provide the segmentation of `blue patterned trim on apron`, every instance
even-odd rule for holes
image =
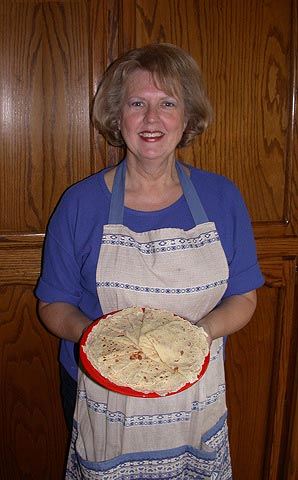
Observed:
[[[218,386],[218,390],[211,395],[208,395],[204,401],[193,401],[191,405],[191,409],[186,411],[175,411],[164,414],[161,413],[151,414],[134,415],[128,416],[119,411],[110,411],[107,403],[92,401],[88,398],[85,391],[78,389],[78,402],[86,402],[89,410],[92,411],[98,415],[103,415],[106,417],[107,423],[118,423],[122,425],[126,428],[140,426],[151,426],[171,424],[185,422],[189,422],[193,412],[200,412],[205,410],[209,406],[216,403],[220,396],[224,396],[226,391],[225,383]]]
[[[137,249],[140,253],[148,255],[153,253],[174,252],[178,250],[196,249],[215,242],[219,241],[219,236],[217,230],[211,230],[196,237],[188,239],[181,238],[158,240],[150,242],[137,242],[135,239],[128,235],[123,235],[107,234],[102,237],[102,245],[124,246],[124,247]]]
[[[175,295],[184,294],[189,294],[201,292],[207,290],[223,285],[227,285],[227,279],[223,279],[215,282],[209,283],[205,285],[201,285],[184,288],[168,288],[152,287],[141,285],[135,285],[126,283],[116,282],[96,282],[97,287],[103,287],[107,288],[109,287],[113,288],[124,289],[132,291],[149,293],[170,295],[171,294]]]
[[[227,417],[226,412],[220,419],[215,426],[202,437],[201,450],[190,446],[185,446],[161,451],[141,452],[128,453],[111,460],[100,462],[91,462],[79,457],[81,477],[77,477],[75,472],[76,468],[75,463],[73,472],[69,464],[67,474],[69,479],[75,479],[80,478],[94,480],[186,480],[231,480],[231,471],[229,460]],[[74,433],[72,441],[75,443],[76,439],[76,421],[74,427]],[[226,468],[222,467],[226,464]]]

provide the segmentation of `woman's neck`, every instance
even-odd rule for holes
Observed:
[[[176,167],[175,161],[158,163],[148,162],[144,163],[131,161],[127,160],[125,191],[125,206],[134,210],[147,211],[159,210],[167,207],[174,203],[181,197],[183,193]],[[114,179],[115,169],[108,171],[105,175],[105,180],[108,188],[111,192]],[[189,169],[186,168],[187,173],[190,174]]]
[[[140,190],[149,188],[160,189],[171,188],[179,184],[180,184],[178,175],[175,164],[175,160],[159,162],[150,161],[146,162],[130,161],[128,158],[127,162],[126,175],[126,186],[125,184],[126,191],[133,190]]]

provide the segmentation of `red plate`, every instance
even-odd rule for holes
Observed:
[[[171,392],[165,395],[160,395],[155,392],[145,393],[137,391],[129,387],[121,386],[114,383],[105,377],[103,377],[97,369],[95,369],[87,357],[85,351],[84,353],[83,347],[86,343],[88,336],[91,331],[98,323],[100,321],[104,319],[109,315],[117,313],[117,311],[105,315],[100,318],[92,323],[84,333],[81,340],[80,345],[80,356],[83,366],[92,379],[101,385],[109,389],[118,393],[130,396],[148,398],[154,398],[173,395],[181,392],[187,389],[198,381],[204,374],[208,366],[210,358],[210,351],[206,356],[200,372],[197,377],[196,381],[192,383],[186,383],[182,388],[175,392]]]

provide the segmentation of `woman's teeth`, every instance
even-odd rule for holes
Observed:
[[[160,137],[164,135],[162,132],[142,132],[138,134],[141,136],[147,138],[153,138]]]

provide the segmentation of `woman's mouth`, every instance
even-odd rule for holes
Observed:
[[[153,141],[160,140],[164,135],[164,133],[160,131],[141,131],[143,132],[139,132],[139,136],[146,141]]]

